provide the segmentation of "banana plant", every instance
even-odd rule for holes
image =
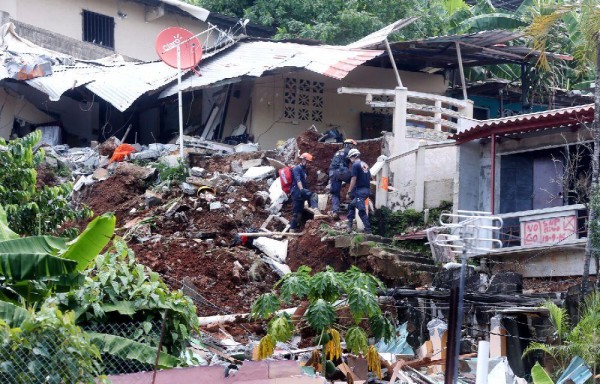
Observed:
[[[64,238],[49,236],[32,236],[20,238],[13,233],[7,225],[5,212],[0,208],[0,262],[0,300],[5,301],[24,304],[29,306],[41,301],[51,293],[57,291],[63,291],[79,284],[84,280],[82,273],[108,243],[114,234],[116,219],[112,213],[105,214],[94,219],[78,237],[68,243]]]

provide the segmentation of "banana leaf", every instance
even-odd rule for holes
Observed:
[[[7,214],[1,204],[0,206],[0,241],[2,241],[19,238],[19,235],[14,232],[9,228],[7,218]]]
[[[79,236],[68,244],[68,249],[60,256],[66,259],[77,261],[77,271],[84,271],[89,265],[109,242],[113,236],[116,222],[116,217],[111,213],[106,213],[101,216],[95,218]]]
[[[46,236],[34,236],[32,237],[21,238],[0,242],[0,275],[4,276],[14,281],[33,280],[42,280],[51,277],[58,277],[69,274],[75,270],[77,266],[77,261],[69,260],[57,256],[60,250],[64,249],[65,245],[64,240],[59,238]]]
[[[4,301],[0,301],[0,319],[7,323],[11,328],[17,328],[21,326],[23,322],[29,318],[30,314],[26,309]]]
[[[155,347],[126,338],[109,334],[92,332],[88,332],[92,343],[97,346],[100,351],[123,359],[133,360],[147,364],[154,365],[157,357],[157,347]],[[181,363],[178,358],[167,353],[161,352],[158,363],[160,368],[173,368]]]

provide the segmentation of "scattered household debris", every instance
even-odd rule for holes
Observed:
[[[170,287],[180,288],[196,303],[206,339],[191,347],[207,366],[157,372],[156,382],[188,382],[198,377],[224,383],[249,381],[251,376],[262,382],[300,383],[324,383],[324,378],[311,367],[311,356],[316,347],[306,347],[307,338],[301,335],[291,344],[277,344],[272,360],[249,362],[260,335],[264,334],[264,324],[250,319],[247,314],[254,299],[271,290],[278,279],[305,264],[319,272],[327,266],[342,271],[353,265],[374,274],[389,287],[402,287],[380,292],[380,300],[391,300],[398,323],[395,339],[377,344],[382,368],[382,380],[377,380],[367,368],[367,361],[346,351],[327,377],[333,382],[367,382],[442,383],[445,370],[449,293],[459,278],[451,258],[433,258],[420,252],[403,249],[392,238],[343,232],[339,222],[307,208],[302,232],[290,233],[288,219],[291,215],[291,205],[277,177],[277,170],[293,162],[299,151],[317,152],[308,180],[320,196],[319,211],[327,210],[326,179],[330,158],[337,149],[336,144],[319,143],[317,132],[308,131],[297,138],[288,140],[276,151],[262,151],[250,142],[234,146],[183,136],[187,166],[181,164],[178,144],[130,145],[134,150],[122,156],[114,157],[124,140],[114,137],[92,148],[70,148],[65,145],[45,146],[47,156],[44,166],[58,176],[61,169],[70,171],[74,182],[74,202],[88,204],[97,214],[109,211],[116,212],[120,234],[127,240],[138,260],[160,274]],[[476,368],[475,350],[478,340],[490,339],[489,383],[518,383],[527,372],[511,366],[508,358],[508,337],[532,338],[531,334],[520,334],[515,322],[545,313],[541,304],[547,300],[562,301],[565,297],[522,290],[527,286],[520,275],[507,273],[491,275],[487,266],[468,269],[465,298],[470,304],[465,310],[467,332],[459,354],[459,381],[465,383],[474,383]],[[381,152],[381,140],[358,143],[366,160],[374,161]],[[129,382],[153,373],[139,373],[111,377],[112,383]],[[301,307],[289,309],[292,317]]]

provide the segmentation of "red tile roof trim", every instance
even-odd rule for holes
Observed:
[[[588,123],[593,121],[594,115],[594,104],[578,106],[527,114],[505,118],[482,121],[473,127],[463,132],[454,135],[450,138],[456,140],[456,144],[468,142],[476,139],[487,138],[494,134],[499,136],[511,134],[522,133],[539,130],[578,125],[582,123]]]

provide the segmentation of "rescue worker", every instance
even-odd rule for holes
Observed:
[[[348,157],[352,164],[351,169],[351,178],[349,190],[349,196],[351,200],[348,210],[348,231],[352,232],[353,223],[355,215],[355,209],[357,209],[360,218],[364,225],[364,233],[371,234],[371,228],[367,212],[366,200],[369,196],[370,190],[370,179],[371,177],[368,164],[360,160],[360,153],[358,149],[353,148],[348,153]]]
[[[336,153],[332,159],[329,169],[330,191],[332,202],[332,209],[330,214],[335,220],[339,219],[340,199],[341,188],[343,182],[350,183],[350,160],[347,156],[350,150],[356,147],[357,144],[355,140],[349,139],[344,140],[343,148],[336,152]]]
[[[300,162],[292,168],[292,174],[293,182],[291,191],[292,207],[292,219],[290,225],[290,232],[295,232],[300,221],[304,210],[304,202],[308,201],[311,208],[318,212],[318,195],[308,189],[307,180],[307,167],[308,163],[313,161],[313,156],[309,153],[302,153],[299,158]]]

